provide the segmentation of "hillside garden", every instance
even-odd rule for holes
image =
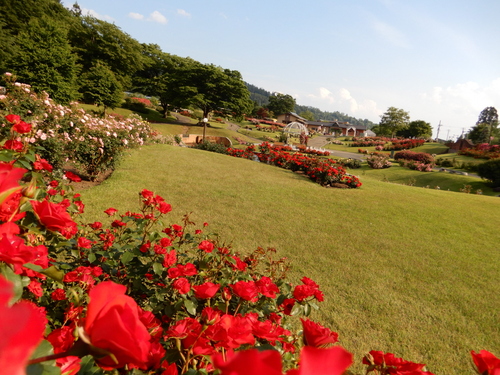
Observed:
[[[496,217],[499,203],[495,198],[388,184],[371,177],[379,170],[369,168],[351,169],[327,155],[304,155],[265,143],[231,151],[237,158],[174,146],[179,125],[160,124],[153,127],[134,116],[123,119],[113,114],[98,118],[75,105],[62,106],[32,92],[29,86],[12,81],[0,101],[2,113],[0,263],[0,309],[2,320],[1,368],[8,373],[46,374],[102,374],[106,373],[163,374],[247,373],[290,374],[430,374],[493,373],[499,361],[483,348],[495,352],[499,338],[497,327],[498,296],[493,286],[498,264]],[[115,172],[99,186],[77,191],[82,179],[95,180],[109,169]],[[209,130],[229,132],[224,124],[213,123]],[[324,189],[338,183],[355,189]]]

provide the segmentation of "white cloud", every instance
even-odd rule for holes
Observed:
[[[165,24],[168,22],[167,18],[160,13],[160,12],[155,10],[155,11],[151,13],[148,19],[150,21],[156,22],[158,23]]]
[[[143,20],[144,19],[144,15],[138,13],[130,12],[128,16],[131,18],[139,20]]]
[[[395,28],[386,23],[377,20],[372,21],[372,26],[379,35],[387,41],[392,44],[396,46],[405,48],[409,48],[410,45],[405,35]]]
[[[380,115],[384,112],[378,108],[376,101],[369,99],[355,99],[347,88],[339,88],[335,93],[324,87],[319,87],[317,95],[309,94],[308,98],[314,101],[316,105],[322,108],[326,111],[337,111],[345,113],[358,118],[367,118],[376,122]],[[331,104],[335,104],[335,108],[331,108]]]
[[[444,88],[442,87],[434,87],[430,93],[424,93],[422,97],[436,104],[445,105],[455,110],[460,110],[469,109],[479,113],[483,109],[488,106],[493,106],[497,103],[500,103],[500,78],[497,78],[485,86],[481,86],[479,83],[471,81]]]
[[[82,6],[81,10],[83,15],[89,15],[101,20],[106,21],[111,21],[111,22],[115,21],[114,18],[111,17],[107,15],[102,15],[91,9],[83,8]]]
[[[178,14],[185,17],[191,17],[191,14],[186,11],[183,9],[177,9],[177,14]]]

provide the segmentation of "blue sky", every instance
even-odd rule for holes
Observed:
[[[207,0],[119,0],[78,0],[80,7],[98,18],[112,22],[141,43],[156,43],[165,52],[240,71],[245,81],[264,89],[292,95],[298,104],[313,106],[325,111],[338,111],[378,123],[382,113],[392,106],[409,111],[411,120],[425,120],[434,127],[434,137],[441,121],[440,138],[457,137],[476,123],[479,114],[485,107],[494,106],[500,111],[500,49],[497,44],[500,33],[500,1],[496,0],[308,0],[255,0],[251,1]],[[73,1],[63,1],[64,5],[71,6]]]

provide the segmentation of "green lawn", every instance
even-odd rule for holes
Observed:
[[[294,266],[291,276],[294,281],[305,275],[318,282],[326,297],[319,312],[314,313],[314,319],[339,332],[342,345],[355,354],[354,370],[361,373],[364,367],[360,365],[362,356],[371,349],[390,351],[411,361],[427,363],[429,371],[444,375],[472,374],[469,351],[485,349],[498,353],[500,338],[499,318],[500,298],[498,284],[500,261],[498,219],[500,198],[419,188],[383,182],[369,170],[360,175],[363,185],[360,189],[348,190],[323,188],[300,175],[267,165],[198,150],[161,145],[155,145],[132,151],[111,177],[101,185],[82,192],[88,220],[103,219],[102,211],[112,206],[123,211],[136,209],[139,191],[145,188],[162,195],[173,207],[174,211],[169,214],[172,222],[180,223],[183,214],[190,213],[198,228],[206,221],[211,229],[240,251],[252,251],[258,246],[276,247],[280,255],[288,257]]]

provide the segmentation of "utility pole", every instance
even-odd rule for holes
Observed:
[[[442,125],[441,126],[441,121],[440,119],[437,132],[436,141],[440,140],[439,139],[439,132]]]

